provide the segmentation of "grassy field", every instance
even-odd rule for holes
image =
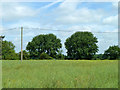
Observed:
[[[2,77],[3,81],[2,84],[4,88],[118,88],[118,61],[116,60],[104,60],[102,61],[98,60],[99,61],[91,60],[92,61],[84,60],[75,61],[67,60],[63,61],[63,60],[50,61],[46,60],[36,60],[30,61],[26,60],[21,62],[21,61],[16,60],[14,61],[8,60],[2,62],[2,68],[3,72],[2,73]]]
[[[0,60],[0,90],[2,89],[2,60]]]

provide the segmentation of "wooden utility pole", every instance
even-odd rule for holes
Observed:
[[[23,27],[21,27],[21,62],[23,59]]]

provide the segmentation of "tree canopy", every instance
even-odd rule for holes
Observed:
[[[33,41],[29,42],[26,48],[26,51],[27,49],[30,53],[30,58],[35,59],[39,59],[41,54],[44,52],[45,53],[54,58],[55,58],[61,47],[62,47],[61,40],[57,38],[54,34],[45,34],[47,35],[42,34],[42,35],[35,36],[32,40]]]
[[[91,32],[77,32],[72,35],[70,36],[72,37],[67,38],[65,44],[65,48],[66,46],[68,58],[73,59],[92,59],[92,58],[98,50],[98,47],[96,43],[98,42],[96,36],[95,38]]]
[[[104,53],[103,58],[106,59],[120,59],[120,50],[119,46],[110,46]]]
[[[11,42],[7,41],[3,41],[2,44],[2,59],[7,60],[14,60],[18,59],[18,55],[19,54],[15,53],[14,47],[15,48],[14,44]]]

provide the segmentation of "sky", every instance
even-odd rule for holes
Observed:
[[[11,41],[16,46],[15,48],[16,52],[19,52],[21,48],[20,45],[21,44],[20,40],[20,27],[23,26],[23,49],[26,49],[26,45],[31,41],[34,36],[41,34],[46,34],[51,33],[56,34],[57,38],[61,39],[63,54],[66,54],[66,50],[64,44],[65,40],[69,37],[74,33],[78,31],[87,31],[91,32],[95,35],[94,36],[98,38],[98,42],[97,44],[99,48],[98,54],[99,53],[103,53],[109,46],[118,45],[118,3],[116,2],[76,2],[68,2],[68,0],[64,0],[66,1],[56,2],[7,2],[2,2],[1,5],[1,10],[0,17],[2,17],[2,24],[0,24],[0,34],[5,36],[4,40]]]

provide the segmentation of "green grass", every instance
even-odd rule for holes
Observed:
[[[2,60],[0,60],[0,90],[2,89]]]
[[[11,61],[7,60],[2,62],[2,71],[3,69],[2,78],[3,80],[2,84],[4,88],[118,88],[118,60],[95,60],[87,61],[89,60],[81,60],[77,61],[65,60],[50,61],[46,60],[36,60],[30,61],[26,60],[21,62],[22,61],[14,60],[16,61]]]

